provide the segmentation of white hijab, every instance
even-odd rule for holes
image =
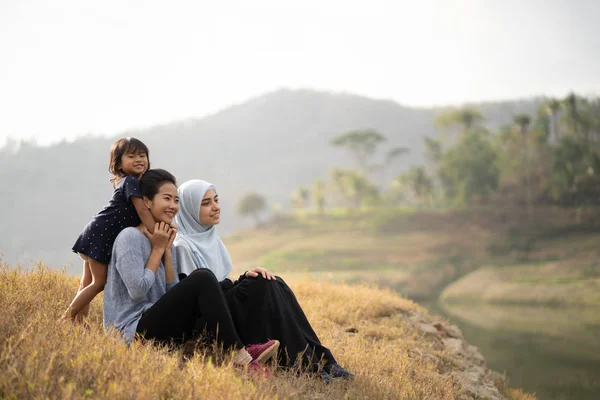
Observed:
[[[210,269],[215,275],[220,282],[227,278],[233,267],[228,251],[222,241],[217,235],[215,226],[201,224],[199,218],[201,203],[207,191],[211,189],[216,190],[215,186],[203,180],[190,180],[179,186],[178,191],[180,209],[175,218],[175,222],[178,226],[178,232],[174,244],[184,242],[191,248],[194,259],[199,267]]]

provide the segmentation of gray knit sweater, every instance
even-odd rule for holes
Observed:
[[[120,232],[115,241],[113,247],[112,256],[108,267],[107,280],[104,291],[104,326],[105,330],[115,329],[120,332],[125,342],[129,343],[135,338],[136,328],[143,312],[150,308],[154,303],[179,281],[177,277],[167,285],[164,266],[162,261],[156,274],[145,266],[151,252],[151,245],[149,241],[137,228],[129,227]],[[175,250],[172,250],[175,271],[177,268]]]

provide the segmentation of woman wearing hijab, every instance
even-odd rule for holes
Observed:
[[[279,364],[289,367],[293,366],[300,354],[302,364],[314,372],[318,371],[321,360],[325,363],[321,376],[327,381],[331,378],[351,378],[355,375],[341,367],[336,361],[330,350],[322,345],[306,317],[293,292],[281,278],[274,276],[264,268],[257,267],[243,273],[235,283],[227,278],[233,267],[228,250],[217,234],[215,225],[220,222],[220,213],[219,198],[214,185],[202,180],[191,180],[182,184],[178,189],[180,211],[174,220],[179,229],[174,243],[179,269],[178,273],[181,279],[198,269],[210,269],[221,283],[237,331],[242,341],[252,343],[263,343],[267,338],[277,337],[280,342]]]

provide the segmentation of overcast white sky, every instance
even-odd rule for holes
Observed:
[[[114,134],[121,131],[189,117],[199,117],[280,87],[341,91],[394,100],[405,105],[432,105],[544,95],[562,96],[572,89],[583,94],[600,94],[600,0],[371,0],[365,1],[337,0],[166,1],[0,0],[0,147],[7,138],[35,138],[41,145],[83,134]]]

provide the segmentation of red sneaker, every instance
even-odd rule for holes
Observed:
[[[257,361],[260,363],[265,363],[272,357],[276,354],[280,344],[279,340],[271,340],[263,344],[254,344],[246,346],[246,349],[253,359],[253,362]]]
[[[254,376],[259,377],[265,379],[271,378],[271,374],[268,367],[266,365],[260,364],[257,360],[253,360],[248,366],[248,373]]]

